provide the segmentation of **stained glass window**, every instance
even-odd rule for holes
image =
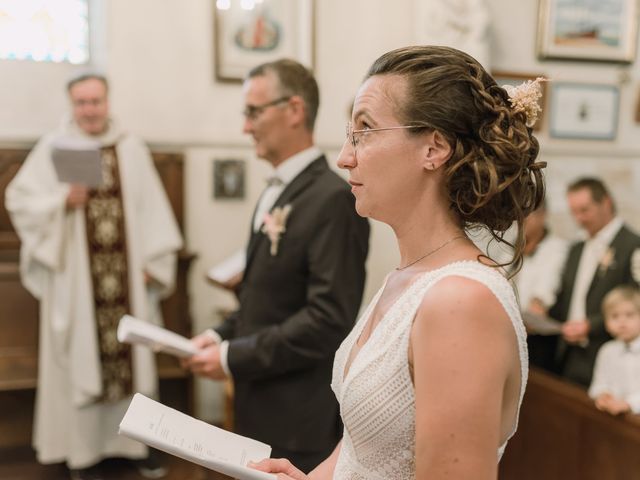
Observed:
[[[69,62],[74,64],[85,63],[89,60],[89,29],[87,0],[0,0],[0,59],[29,60],[59,62]]]

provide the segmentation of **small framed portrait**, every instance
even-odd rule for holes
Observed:
[[[508,85],[513,86],[517,86],[528,80],[532,81],[539,77],[546,77],[546,75],[538,73],[515,72],[499,71],[493,71],[492,75],[498,85],[503,86]],[[541,131],[545,116],[547,97],[547,82],[540,82],[542,95],[539,102],[541,109],[536,122],[533,127],[533,131]]]
[[[540,59],[566,59],[632,63],[636,55],[638,20],[638,4],[636,0],[540,0],[538,25],[537,50]]]
[[[309,68],[313,68],[314,58],[314,0],[216,0],[214,10],[215,74],[218,80],[228,82],[241,82],[251,68],[262,63],[285,57],[295,59]]]
[[[555,138],[576,139],[611,140],[615,139],[617,131],[619,108],[619,89],[616,85],[599,84],[562,83],[552,83],[551,94],[550,135]]]
[[[245,161],[236,159],[216,159],[214,162],[214,199],[244,199],[245,193]]]

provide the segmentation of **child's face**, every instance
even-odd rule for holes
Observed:
[[[606,316],[605,325],[608,332],[617,339],[626,342],[631,342],[640,335],[640,313],[632,301],[624,300],[613,306]]]

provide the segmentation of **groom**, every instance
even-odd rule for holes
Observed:
[[[319,103],[318,87],[312,73],[293,60],[280,60],[258,66],[250,72],[244,84],[245,116],[244,132],[253,136],[257,156],[266,160],[273,168],[272,176],[256,207],[247,252],[247,262],[239,294],[240,307],[215,330],[208,330],[193,340],[206,349],[187,362],[193,372],[214,379],[232,378],[235,386],[234,404],[236,432],[270,444],[273,448],[272,457],[285,457],[304,470],[309,471],[330,454],[342,435],[338,406],[330,387],[334,353],[353,325],[362,299],[369,232],[368,222],[357,215],[348,184],[329,168],[325,157],[313,142],[313,130]]]

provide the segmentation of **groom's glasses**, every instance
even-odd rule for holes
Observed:
[[[252,121],[257,120],[267,108],[289,101],[291,98],[291,96],[283,96],[271,101],[264,103],[260,105],[247,105],[243,111],[244,117]]]

